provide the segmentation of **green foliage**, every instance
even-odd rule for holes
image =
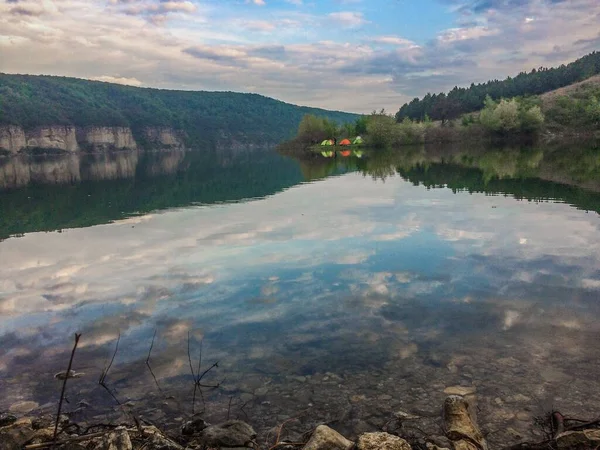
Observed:
[[[529,133],[538,131],[542,126],[544,122],[544,116],[540,107],[536,105],[536,101],[531,99],[526,100],[515,98],[509,100],[503,99],[496,103],[490,96],[487,96],[484,103],[484,107],[480,114],[479,120],[482,125],[487,131],[505,134],[519,132],[525,132]]]
[[[406,117],[416,120],[422,120],[427,113],[433,120],[447,121],[459,116],[459,115],[479,110],[486,96],[496,99],[530,95],[539,95],[586,79],[600,72],[600,52],[594,52],[566,65],[555,68],[547,68],[541,67],[530,72],[522,72],[515,77],[509,77],[504,80],[494,80],[481,84],[473,84],[468,88],[454,87],[449,93],[433,94],[428,93],[422,99],[416,98],[402,106],[396,114],[396,118],[399,123]]]
[[[318,143],[325,139],[335,138],[348,131],[352,134],[354,131],[354,125],[350,123],[344,123],[341,127],[335,122],[325,117],[318,117],[311,114],[306,114],[299,125],[296,139],[301,142],[310,143]]]
[[[532,108],[526,109],[521,110],[520,115],[521,130],[528,132],[532,132],[540,130],[545,122],[545,118],[543,112],[539,106],[533,106]]]
[[[431,124],[420,123],[412,121],[406,117],[401,123],[396,123],[395,119],[391,116],[379,113],[374,113],[369,118],[367,125],[367,141],[371,146],[381,148],[387,148],[392,146],[403,145],[418,144],[424,142],[425,131]]]
[[[363,115],[358,118],[355,123],[355,134],[358,135],[362,135],[367,133],[367,128],[369,119],[368,116]]]
[[[292,137],[304,115],[310,114],[326,118],[332,124],[356,121],[357,115],[306,107],[300,107],[255,94],[246,94],[227,92],[182,91],[142,88],[64,77],[0,74],[0,125],[18,125],[28,129],[45,125],[106,126],[130,126],[136,138],[143,142],[145,127],[169,127],[185,131],[190,145],[202,143],[211,144],[233,138],[247,142],[278,142]]]
[[[548,122],[551,127],[562,126],[568,126],[573,128],[592,129],[600,127],[600,88],[591,86],[579,89],[575,94],[568,96],[561,96],[554,100],[549,102],[549,106],[545,107],[545,113],[548,119]]]
[[[399,139],[399,130],[395,120],[393,117],[383,114],[373,113],[369,118],[366,129],[368,138],[368,143],[374,147],[379,148],[385,148],[397,143]]]
[[[406,118],[397,126],[399,127],[401,143],[406,144],[415,144],[424,142],[424,137],[425,125],[420,123],[414,122],[407,118]]]

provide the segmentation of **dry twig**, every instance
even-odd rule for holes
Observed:
[[[155,375],[150,364],[150,360],[151,354],[154,344],[157,332],[156,328],[154,332],[154,333],[149,350],[147,358],[145,363],[148,368],[157,387],[160,393],[162,394],[162,391]]]
[[[81,334],[75,333],[75,340],[74,344],[69,361],[66,373],[68,375],[64,378],[60,397],[59,402],[53,435],[53,440],[55,441],[57,436],[60,417],[66,388],[67,381],[69,377],[68,374],[70,374],[74,357],[78,344]]]
[[[120,333],[119,333],[114,351],[111,359],[108,365],[103,368],[101,375],[99,379],[98,384],[104,388],[115,401],[121,407],[121,403],[116,396],[108,387],[106,383],[106,378],[112,366],[119,348],[120,338]]]

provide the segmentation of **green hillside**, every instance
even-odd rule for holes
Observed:
[[[485,83],[477,84],[472,83],[469,88],[455,87],[448,93],[432,94],[428,93],[422,99],[416,98],[402,106],[396,114],[397,121],[401,121],[407,118],[414,120],[422,120],[427,116],[433,120],[451,120],[463,114],[480,110],[487,96],[494,100],[523,96],[540,95],[584,80],[600,73],[600,52],[593,52],[571,63],[554,68],[541,67],[527,72],[522,72],[514,77],[509,77],[504,80],[492,80]]]
[[[0,74],[0,125],[18,125],[28,129],[44,125],[111,126],[130,126],[135,137],[143,143],[143,128],[153,126],[168,127],[185,130],[190,144],[210,144],[229,139],[251,143],[275,143],[293,136],[304,114],[315,114],[342,123],[355,120],[357,116],[353,114],[296,106],[259,95],[228,92],[184,91],[143,88],[65,77]]]

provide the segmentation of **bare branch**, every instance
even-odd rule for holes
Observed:
[[[68,375],[64,379],[61,392],[60,397],[57,413],[53,435],[53,440],[56,440],[61,412],[64,399],[65,392],[68,378],[69,378],[68,374],[70,374],[74,357],[78,344],[81,334],[75,333],[75,340],[74,344],[69,361],[66,373]]]
[[[151,354],[154,344],[157,332],[157,330],[155,329],[150,348],[149,349],[148,355],[145,363],[149,370],[160,393],[162,394],[162,391],[155,375],[150,364],[150,360]]]

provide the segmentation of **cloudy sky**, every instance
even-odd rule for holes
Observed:
[[[423,94],[513,74],[536,67],[566,63],[600,47],[600,2],[595,0],[213,0],[0,0],[0,72],[62,75],[120,82],[134,85],[181,89],[227,90],[259,93],[293,103],[366,113],[382,106],[393,112],[405,101]]]

